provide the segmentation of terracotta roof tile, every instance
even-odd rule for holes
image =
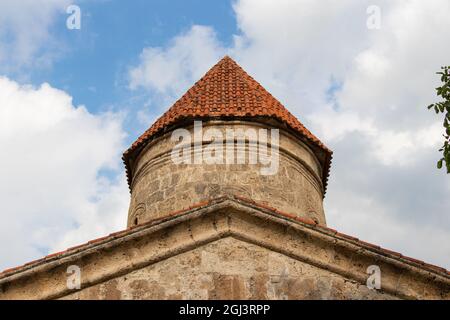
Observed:
[[[445,273],[448,272],[446,269],[432,264],[427,263],[423,264],[428,268],[430,268],[436,270],[436,271]]]
[[[426,265],[426,263],[424,261],[409,257],[405,256],[402,256],[402,258],[417,264],[422,265]]]
[[[359,243],[364,245],[370,247],[377,249],[381,249],[381,247],[377,245],[375,245],[371,243],[366,242],[361,240],[359,240]]]
[[[89,241],[88,244],[92,244],[100,242],[109,238],[111,236],[107,235],[109,236],[106,236],[94,239]]]
[[[79,245],[75,245],[77,246],[70,247],[67,249],[65,250],[68,251],[73,251],[77,249],[81,248],[85,246],[85,244],[81,244]]]
[[[269,118],[274,119],[287,126],[320,150],[324,151],[323,170],[322,179],[325,191],[332,157],[332,152],[277,100],[249,75],[230,57],[226,56],[214,66],[198,81],[166,112],[124,152],[123,157],[126,168],[128,182],[131,187],[132,180],[132,159],[136,158],[146,143],[159,134],[165,132],[180,122],[195,119],[254,117]]]
[[[61,252],[57,252],[50,254],[46,256],[45,255],[45,259],[50,259],[55,257],[64,253],[66,251],[59,251]]]
[[[402,257],[402,254],[398,252],[386,249],[383,249],[384,253],[386,253],[390,255],[393,255],[398,257]]]
[[[350,235],[345,234],[338,232],[336,235],[340,237],[346,238],[347,239],[352,240],[356,242],[360,241],[359,240],[358,238],[350,236]]]

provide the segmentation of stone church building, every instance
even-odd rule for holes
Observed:
[[[214,66],[197,82],[123,154],[131,196],[126,229],[0,273],[0,299],[450,299],[450,272],[446,270],[357,239],[327,227],[323,203],[333,153],[278,101],[229,57],[225,57]],[[269,160],[276,161],[275,172],[264,174],[264,170],[273,164]],[[196,125],[201,124],[200,143],[195,139],[199,134]],[[227,144],[218,141],[218,136],[227,137]],[[229,138],[230,133],[240,133]]]

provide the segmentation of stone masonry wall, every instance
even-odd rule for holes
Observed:
[[[312,151],[303,143],[283,130],[279,130],[279,167],[277,173],[273,175],[262,175],[260,169],[269,165],[259,164],[205,164],[177,164],[172,161],[171,152],[177,142],[171,141],[171,132],[149,144],[142,152],[136,163],[133,173],[132,192],[128,220],[128,227],[153,219],[162,217],[174,211],[186,208],[193,204],[228,194],[237,194],[281,210],[309,218],[322,225],[326,224],[322,205],[323,193],[321,166]],[[211,121],[203,124],[204,131],[212,127],[221,131],[225,137],[225,129],[252,129],[271,128],[258,123],[235,121]],[[187,129],[193,134],[193,126]],[[249,147],[247,142],[247,161]],[[233,149],[237,154],[237,146]]]
[[[330,272],[307,264],[261,247],[237,240],[233,238],[225,238],[130,273],[125,275],[65,296],[63,299],[395,299],[394,296],[375,290],[370,290],[366,286]]]

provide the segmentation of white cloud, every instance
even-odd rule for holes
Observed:
[[[40,67],[49,65],[56,54],[60,51],[61,45],[54,37],[51,28],[54,27],[54,23],[58,15],[65,15],[65,10],[71,0],[42,0],[38,1],[34,0],[2,0],[0,3],[0,72],[14,72],[19,71],[25,67]],[[58,28],[63,28],[66,26],[62,24]]]
[[[434,99],[434,87],[438,79],[435,74],[441,64],[449,63],[450,43],[441,40],[450,37],[450,20],[445,17],[445,12],[450,12],[450,3],[446,1],[377,1],[381,9],[382,21],[381,30],[368,30],[365,23],[368,1],[342,1],[327,5],[311,1],[282,1],[275,5],[265,1],[242,0],[235,5],[245,45],[236,52],[244,67],[248,67],[263,84],[278,97],[314,132],[325,140],[335,152],[326,204],[329,224],[343,231],[426,260],[450,267],[450,242],[441,240],[450,238],[450,219],[446,213],[450,205],[447,194],[450,184],[444,173],[436,170],[435,164],[442,128],[431,113],[424,108]],[[330,89],[334,90],[331,101],[328,95]],[[269,60],[275,63],[264,63]]]
[[[446,213],[450,206],[448,177],[435,169],[442,128],[436,117],[424,107],[434,101],[434,88],[439,81],[435,74],[441,64],[447,64],[450,53],[450,29],[450,2],[443,0],[427,1],[326,1],[300,0],[296,1],[242,0],[234,4],[239,31],[229,48],[219,41],[212,26],[196,26],[174,38],[166,46],[144,48],[137,64],[129,69],[129,87],[134,90],[148,90],[150,99],[148,107],[139,114],[144,122],[162,112],[221,57],[228,52],[233,57],[335,151],[326,203],[327,220],[330,226],[361,238],[430,262],[450,268],[450,218]],[[0,268],[21,263],[46,253],[88,240],[125,226],[128,196],[125,178],[116,172],[122,169],[119,159],[124,146],[120,115],[114,114],[91,115],[83,106],[76,107],[68,94],[44,84],[38,88],[21,85],[5,77],[0,79],[0,181],[1,212],[0,241],[9,245],[0,247]],[[27,68],[50,64],[59,47],[52,28],[71,0],[2,0],[0,4],[0,72],[7,73]],[[366,29],[367,7],[373,3],[381,7],[381,30]]]
[[[178,36],[173,39],[168,47],[164,48],[156,48],[150,47],[143,50],[140,59],[140,65],[130,70],[130,87],[134,89],[138,87],[144,87],[154,89],[163,93],[169,93],[180,94],[190,83],[201,76],[208,70],[204,67],[216,63],[223,50],[216,39],[216,35],[213,29],[209,27],[194,25],[189,31]]]
[[[381,54],[368,50],[369,51],[364,51],[359,54],[355,59],[355,64],[358,71],[362,73],[369,74],[373,77],[379,79],[387,75],[389,71],[392,66],[389,65],[389,61]]]
[[[347,112],[340,112],[333,110],[332,106],[328,106],[328,108],[324,108],[320,113],[316,112],[309,115],[307,119],[315,125],[317,130],[321,132],[321,137],[326,141],[341,140],[347,135],[357,131],[365,133],[369,135],[375,136],[377,132],[376,128],[370,118],[361,118],[358,114]]]
[[[441,143],[442,123],[436,122],[430,126],[421,128],[417,131],[416,130],[395,132],[391,130],[377,130],[377,133],[372,134],[373,148],[373,152],[380,162],[386,165],[407,165],[414,164],[415,160],[415,155],[424,151],[437,150]]]
[[[226,51],[219,42],[213,29],[209,27],[195,25],[189,30],[181,34],[170,41],[166,47],[150,47],[144,48],[140,56],[139,64],[129,69],[129,87],[133,90],[141,89],[152,92],[151,98],[141,110],[138,115],[140,122],[146,125],[156,119],[155,116],[163,112],[212,66],[224,55]]]
[[[215,57],[228,51],[247,70],[332,148],[335,152],[326,204],[329,225],[342,231],[448,268],[450,264],[450,220],[448,215],[450,183],[447,176],[436,169],[441,126],[426,106],[435,100],[434,89],[439,79],[434,75],[441,65],[447,64],[450,50],[450,21],[447,16],[450,11],[450,2],[445,0],[427,1],[326,1],[300,0],[296,1],[240,0],[234,6],[240,32],[231,47],[225,48],[219,43],[210,29],[196,26],[189,32],[174,39],[169,46],[162,48],[146,48],[141,56],[141,64],[131,72],[131,87],[143,86],[149,89],[151,99],[163,92],[178,96],[202,74],[192,72],[191,63],[195,62],[196,70],[204,71],[213,64]],[[381,30],[370,30],[366,28],[367,7],[374,4],[381,8]],[[167,73],[161,80],[156,77],[161,70]],[[196,30],[208,30],[206,40],[204,35]],[[202,59],[203,52],[207,52],[208,59]]]
[[[44,84],[37,88],[19,84],[5,77],[0,77],[0,146],[2,155],[0,159],[0,202],[2,203],[0,231],[0,268],[16,265],[41,256],[46,253],[85,241],[125,227],[128,204],[128,193],[124,176],[115,173],[121,168],[120,154],[124,147],[124,133],[122,129],[122,118],[120,114],[107,113],[95,115],[90,113],[82,106],[74,106],[71,97],[65,92]]]
[[[349,190],[340,190],[334,187],[332,198],[332,203],[329,203],[326,211],[328,222],[340,227],[340,230],[344,229],[347,234],[357,236],[361,239],[399,252],[404,255],[409,256],[429,262],[433,262],[448,268],[448,257],[450,254],[450,247],[444,244],[448,243],[449,233],[445,226],[441,227],[436,224],[422,224],[406,217],[402,220],[398,219],[382,202],[364,194],[348,192]]]

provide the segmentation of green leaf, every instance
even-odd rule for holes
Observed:
[[[436,163],[439,170],[445,165],[447,173],[450,173],[450,66],[442,66],[440,72],[436,72],[441,80],[442,85],[436,88],[435,88],[437,96],[443,99],[439,102],[428,105],[428,110],[434,109],[436,114],[443,113],[443,125],[445,134],[443,134],[444,140],[443,146],[439,150],[443,157]]]

